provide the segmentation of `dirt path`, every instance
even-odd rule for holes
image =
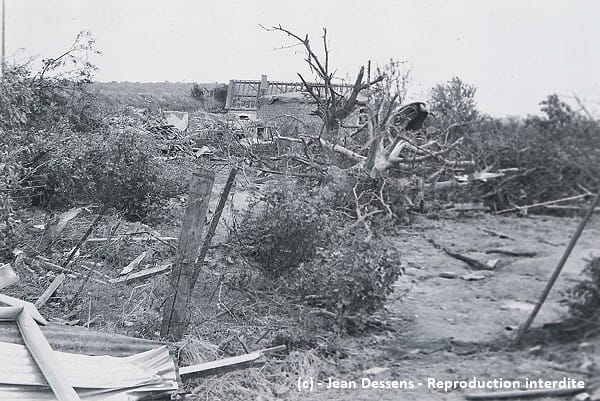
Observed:
[[[445,391],[431,388],[426,380],[461,380],[476,376],[487,380],[500,379],[520,380],[522,384],[526,378],[546,380],[568,378],[589,379],[583,370],[594,367],[585,361],[600,362],[597,354],[589,354],[577,349],[578,344],[545,346],[536,354],[527,351],[507,352],[500,347],[516,335],[514,329],[524,321],[539,296],[577,225],[578,219],[535,217],[529,218],[483,216],[475,218],[437,221],[423,220],[393,240],[403,250],[406,275],[398,284],[397,298],[387,305],[396,333],[359,340],[348,349],[363,350],[349,359],[349,371],[340,373],[340,378],[357,381],[357,388],[348,390],[320,389],[308,394],[306,399],[331,400],[464,400],[465,390]],[[595,217],[582,236],[555,287],[534,323],[534,327],[557,320],[564,311],[558,303],[562,290],[573,286],[589,255],[600,256],[600,218]],[[450,257],[431,243],[430,238],[440,245],[483,261],[499,258],[495,272],[472,272],[465,263]],[[412,381],[414,389],[360,389],[362,377],[380,380]],[[499,249],[536,252],[534,257],[516,257],[499,254],[485,254],[489,249]],[[356,365],[363,369],[380,367],[388,369],[374,376],[356,371]],[[478,281],[466,281],[460,277],[470,273],[486,276]],[[514,239],[504,239],[486,233],[485,229],[507,234]],[[456,274],[456,278],[441,278],[441,272]]]

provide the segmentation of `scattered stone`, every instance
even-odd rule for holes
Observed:
[[[592,396],[589,394],[585,392],[584,392],[577,394],[573,399],[576,401],[592,401]]]
[[[460,278],[466,281],[478,281],[483,280],[487,277],[486,276],[481,274],[475,273],[468,273],[466,274],[461,276]]]
[[[587,342],[583,342],[579,344],[579,350],[586,353],[594,353],[595,349],[595,345],[591,343]]]
[[[582,363],[579,368],[580,370],[588,372],[594,372],[597,368],[597,364],[594,362],[596,361],[588,360]]]
[[[594,390],[591,395],[591,401],[600,401],[600,388],[598,388]]]
[[[501,305],[500,308],[502,310],[516,310],[526,312],[530,312],[535,306],[534,304],[530,303],[512,300],[503,300]]]
[[[492,269],[495,269],[500,261],[499,257],[494,259],[491,259],[486,262],[486,266],[487,266]]]
[[[373,376],[379,375],[386,372],[390,370],[390,368],[382,367],[373,367],[363,371],[363,374],[368,375],[375,375]],[[411,353],[413,352],[412,350]]]
[[[276,384],[272,390],[273,394],[277,397],[281,397],[288,393],[290,390],[291,389],[287,386],[280,384]]]
[[[542,354],[543,353],[543,349],[541,345],[537,345],[529,349],[528,352],[529,354],[538,356]]]
[[[458,276],[458,274],[454,272],[441,272],[440,274],[439,272],[439,277],[449,279],[456,279]]]

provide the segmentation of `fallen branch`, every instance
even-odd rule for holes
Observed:
[[[579,199],[583,199],[593,195],[592,193],[588,193],[569,197],[555,200],[546,202],[539,203],[523,206],[519,206],[509,209],[505,209],[497,212],[496,214],[503,214],[513,212],[517,212],[530,209],[542,207],[568,201],[578,200]]]
[[[494,231],[489,229],[483,228],[481,228],[482,231],[488,234],[498,237],[502,239],[509,239],[514,241],[515,239],[511,237],[506,234],[499,232]]]
[[[516,251],[501,249],[490,249],[485,251],[486,254],[494,254],[492,253],[502,254],[510,256],[523,257],[533,257],[537,255],[537,252],[531,251]]]
[[[433,238],[428,238],[429,242],[437,249],[440,249],[450,256],[454,258],[462,261],[466,263],[474,269],[477,270],[484,270],[493,271],[493,268],[477,260],[461,254],[452,251],[444,247],[436,242]]]
[[[491,267],[477,260],[455,252],[451,251],[446,248],[442,247],[442,250],[450,256],[454,258],[462,261],[466,263],[474,269],[477,270],[494,270]]]

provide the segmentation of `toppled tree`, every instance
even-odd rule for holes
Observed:
[[[306,124],[306,130],[298,135],[277,134],[274,140],[288,145],[286,154],[267,160],[256,160],[271,172],[278,170],[270,163],[276,159],[285,162],[285,174],[305,176],[309,173],[325,174],[334,166],[340,168],[347,174],[385,182],[390,177],[403,180],[402,186],[410,188],[449,188],[460,184],[455,178],[456,173],[464,175],[464,168],[475,165],[460,149],[464,138],[460,137],[448,142],[448,131],[454,127],[422,129],[429,113],[424,102],[419,102],[403,105],[407,77],[397,62],[393,62],[383,69],[377,69],[377,76],[373,79],[366,77],[364,67],[360,68],[353,83],[344,92],[334,82],[334,73],[330,63],[330,52],[328,46],[327,30],[323,30],[321,54],[314,50],[308,35],[302,37],[281,26],[276,26],[265,30],[283,33],[294,40],[305,52],[305,60],[317,80],[314,84],[298,73],[305,90],[316,106],[313,114],[321,120],[321,129],[314,131]],[[358,125],[348,124],[347,119],[358,112],[361,116]],[[447,181],[437,183],[442,177],[449,177]],[[380,203],[386,204],[381,197],[377,197]],[[360,198],[360,189],[356,198]]]

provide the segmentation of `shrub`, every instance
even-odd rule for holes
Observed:
[[[0,156],[0,209],[3,222],[0,230],[8,232],[9,218],[14,208],[25,207],[31,204],[44,207],[59,208],[78,203],[99,203],[110,204],[129,217],[141,218],[167,198],[174,195],[172,189],[180,190],[180,186],[172,184],[177,178],[164,174],[163,163],[156,158],[156,144],[151,135],[140,128],[140,122],[128,117],[119,109],[105,103],[103,99],[87,90],[87,80],[80,81],[58,77],[45,77],[41,74],[34,75],[24,65],[7,68],[0,90],[0,130],[3,140]]]
[[[571,289],[565,292],[566,298],[561,302],[569,307],[569,315],[578,320],[588,321],[596,323],[598,315],[600,311],[600,257],[596,257],[589,262],[582,272],[586,278]]]
[[[286,282],[290,283],[290,290],[309,303],[315,304],[335,313],[340,317],[358,314],[370,314],[383,307],[387,296],[393,291],[393,285],[398,279],[402,273],[399,251],[392,245],[379,238],[365,241],[365,233],[359,236],[339,234],[334,236],[326,248],[319,248],[315,256],[310,260],[300,265]]]
[[[239,237],[242,241],[245,254],[256,263],[260,270],[268,277],[276,278],[314,257],[318,247],[323,245],[327,237],[327,211],[322,203],[317,199],[310,196],[302,186],[292,182],[278,181],[266,189],[265,194],[257,200],[243,221]]]
[[[342,198],[345,190],[353,190],[348,184],[353,180],[349,179],[345,182],[335,181],[315,186],[299,182],[277,181],[266,188],[265,195],[258,200],[242,222],[237,238],[242,245],[241,251],[267,280],[261,284],[268,289],[278,289],[286,296],[310,306],[316,306],[335,315],[339,324],[346,325],[350,322],[346,317],[363,317],[383,307],[386,298],[393,290],[393,285],[402,273],[399,252],[396,248],[379,237],[370,235],[359,228],[347,229],[351,221],[339,208],[345,202]]]

